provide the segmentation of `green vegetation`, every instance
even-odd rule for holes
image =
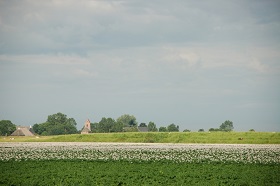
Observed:
[[[12,140],[8,137],[1,137],[0,142],[14,141],[14,142],[18,141],[29,142],[35,141],[62,142],[125,142],[148,143],[206,143],[245,144],[280,144],[280,133],[268,132],[170,132],[172,133],[164,132],[148,132],[144,133],[140,132],[125,132],[123,133],[95,133],[84,135],[79,134],[65,135],[50,136],[32,137],[16,137]]]
[[[272,185],[280,185],[280,169],[279,164],[270,164],[266,165],[260,164],[241,164],[229,163],[225,164],[219,163],[177,163],[165,161],[149,162],[123,161],[97,161],[57,160],[55,161],[23,161],[17,162],[15,161],[1,162],[0,170],[1,176],[0,181],[0,185],[26,185],[30,186],[35,185]]]
[[[14,124],[9,120],[1,120],[0,123],[0,136],[3,136],[12,134],[16,129],[16,125]]]
[[[56,113],[58,114],[49,115],[46,122],[39,124],[35,124],[33,127],[34,132],[40,135],[53,135],[68,134],[72,134],[77,133],[76,125],[77,125],[75,120],[72,118],[67,118],[67,115],[60,113]]]

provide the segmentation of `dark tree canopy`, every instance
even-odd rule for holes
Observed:
[[[98,124],[97,127],[97,132],[105,133],[107,132],[111,132],[111,128],[112,129],[116,122],[115,120],[111,118],[106,118],[104,116]]]
[[[210,127],[209,132],[220,131],[220,129],[216,128],[211,128]]]
[[[158,130],[155,123],[153,122],[149,122],[148,127],[148,131],[151,132],[157,132]]]
[[[168,125],[167,127],[167,131],[172,132],[179,132],[179,126],[177,125],[176,127],[176,125],[172,123],[173,124]]]
[[[33,127],[34,132],[40,135],[53,135],[68,134],[72,134],[77,133],[76,125],[77,125],[75,120],[72,118],[67,118],[67,115],[60,113],[56,113],[58,114],[49,115],[46,122],[39,124],[35,124]]]
[[[124,123],[122,124],[126,127],[137,126],[137,122],[135,116],[126,114],[123,115],[118,118],[117,117],[117,122],[119,122]]]
[[[233,126],[233,122],[228,120],[225,121],[225,122],[221,124],[219,129],[221,130],[219,131],[223,131],[227,132],[232,131],[234,127]]]
[[[167,128],[165,127],[160,127],[159,130],[159,132],[167,132]]]
[[[16,125],[14,124],[9,120],[1,120],[0,123],[0,135],[2,136],[6,135],[10,135],[12,133],[16,130]]]
[[[139,127],[147,127],[146,123],[140,123]]]

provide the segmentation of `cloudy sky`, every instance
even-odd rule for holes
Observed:
[[[102,117],[111,117],[115,119],[124,113],[134,115],[139,123],[153,121],[158,126],[166,126],[172,123],[180,126],[180,130],[189,129],[193,131],[200,129],[218,128],[224,120],[232,120],[236,131],[247,131],[252,128],[258,131],[280,131],[280,0],[236,0],[232,1],[216,0],[209,1],[165,0],[144,1],[140,0],[100,0],[62,1],[58,0],[48,1],[28,0],[24,1],[8,0],[0,0],[0,120],[7,119],[18,125],[29,125],[45,122],[48,115],[61,112],[75,119],[79,130],[87,118],[94,122],[99,122]]]

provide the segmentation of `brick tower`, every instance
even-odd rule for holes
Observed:
[[[81,130],[81,134],[88,134],[91,130],[90,120],[88,119],[87,119],[84,125],[84,127],[82,131]]]

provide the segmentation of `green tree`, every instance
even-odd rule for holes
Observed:
[[[67,120],[67,115],[63,114],[59,112],[58,113],[51,115],[48,116],[47,121],[48,122],[52,125],[61,124],[66,122]]]
[[[136,117],[132,115],[125,114],[123,115],[118,118],[117,117],[117,122],[119,122],[124,123],[122,124],[126,127],[137,126],[137,124]]]
[[[192,131],[188,129],[184,129],[186,130],[183,130],[183,132],[190,132]]]
[[[227,132],[232,131],[234,127],[233,126],[233,122],[228,120],[225,121],[225,122],[221,124],[219,129],[221,130],[219,131],[223,131]]]
[[[114,132],[123,132],[124,131],[124,127],[123,123],[119,122],[115,122],[115,123],[112,128],[111,131]]]
[[[220,131],[220,129],[215,128],[211,128],[210,127],[209,132]]]
[[[140,123],[139,127],[147,127],[146,123]]]
[[[167,132],[167,128],[165,127],[160,127],[159,130],[159,132]]]
[[[98,124],[97,131],[97,132],[101,132],[106,133],[111,132],[111,130],[115,124],[116,123],[114,119],[110,118],[106,118],[104,116]]]
[[[170,132],[178,132],[179,130],[179,126],[177,125],[176,127],[176,125],[172,123],[173,124],[171,124],[167,126],[167,130]]]
[[[34,132],[40,135],[53,135],[68,134],[72,134],[77,133],[77,130],[76,125],[77,125],[76,121],[72,118],[67,118],[67,115],[63,114],[59,112],[60,113],[52,114],[54,115],[49,115],[46,122],[39,124],[35,124],[33,127]]]
[[[2,136],[6,135],[10,135],[12,133],[16,130],[16,125],[14,124],[9,120],[1,120],[0,123],[0,135]]]
[[[93,122],[95,123],[90,123],[91,127],[91,131],[94,133],[96,133],[98,128],[98,122]],[[82,129],[83,131],[83,128]]]
[[[198,132],[204,132],[204,129],[199,129]]]
[[[158,130],[155,123],[150,121],[148,125],[148,131],[151,132],[157,132]]]

